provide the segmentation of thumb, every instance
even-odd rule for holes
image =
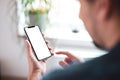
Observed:
[[[26,44],[27,56],[29,60],[36,61],[36,59],[34,55],[34,52],[33,52],[30,44],[28,40],[25,41]]]

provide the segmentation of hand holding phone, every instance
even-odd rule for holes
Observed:
[[[33,53],[30,42],[27,40],[25,41],[26,45],[27,54],[28,64],[28,69],[29,67],[28,71],[29,69],[28,74],[28,80],[37,80],[41,78],[42,76],[46,71],[46,64],[45,60],[38,61],[34,55],[34,51]]]
[[[47,59],[48,58],[52,56],[52,55],[46,43],[44,38],[43,37],[41,32],[38,26],[28,26],[30,27],[25,27],[24,30],[29,41],[34,52],[37,59],[38,60],[40,61],[41,60]]]

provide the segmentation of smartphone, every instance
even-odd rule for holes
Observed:
[[[24,27],[24,30],[27,37],[32,47],[33,51],[34,52],[36,57],[38,61],[46,59],[52,56],[52,55],[49,49],[43,36],[42,37],[42,33],[38,26],[30,26],[28,27]]]

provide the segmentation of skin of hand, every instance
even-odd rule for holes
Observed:
[[[81,63],[85,61],[81,58],[79,58],[75,56],[71,53],[67,51],[60,51],[55,53],[58,55],[63,55],[68,56],[63,60],[59,61],[59,65],[60,65],[64,68],[71,65],[72,64],[76,62],[80,62]]]
[[[40,79],[42,76],[46,71],[46,64],[45,60],[41,61],[38,61],[35,56],[33,51],[32,50],[31,46],[28,40],[25,41],[26,45],[27,53],[28,64],[29,68],[29,70],[28,74],[29,72],[28,76],[28,80],[40,80]]]
[[[41,80],[39,79],[43,77],[42,76],[46,71],[46,62],[45,61],[47,60],[39,61],[37,60],[35,56],[33,51],[32,50],[31,46],[28,40],[26,40],[25,43],[26,43],[27,55],[29,69],[28,80]],[[77,62],[84,62],[83,59],[81,59],[66,51],[58,51],[60,52],[56,52],[56,54],[61,55],[66,55],[67,56],[63,61],[59,61],[59,63],[64,69],[67,65],[68,66],[72,65],[68,63],[73,62],[71,63]],[[46,43],[48,44],[47,40]],[[50,48],[49,48],[50,50],[52,49]],[[53,56],[53,53],[52,54]]]

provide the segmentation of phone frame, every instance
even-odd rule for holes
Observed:
[[[39,58],[38,58],[36,53],[31,42],[29,37],[25,29],[28,28],[32,28],[37,26],[26,26],[28,27],[24,27],[24,31],[28,39],[28,40],[30,43],[32,49],[35,54],[34,54],[38,61],[46,60],[47,59],[53,56],[50,50],[49,49],[48,45],[46,44],[47,47],[51,55],[45,58],[39,60]],[[41,35],[42,35],[41,28],[40,30],[39,25],[38,27]],[[45,42],[45,38],[43,36],[43,38]]]

